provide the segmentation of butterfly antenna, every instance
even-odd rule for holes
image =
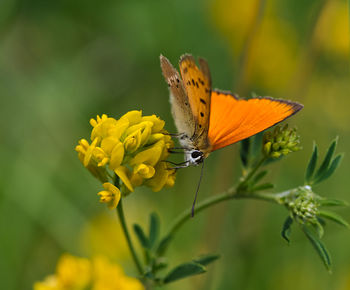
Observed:
[[[197,198],[201,182],[203,176],[204,168],[204,161],[203,159],[201,170],[200,176],[196,191],[194,199],[192,206],[191,217],[194,217],[194,211]]]

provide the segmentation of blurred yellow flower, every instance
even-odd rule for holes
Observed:
[[[348,9],[349,11],[348,1],[342,0],[337,0],[333,1],[327,1],[325,8],[323,9],[319,20],[317,23],[315,36],[317,43],[320,47],[322,49],[326,51],[340,56],[346,58],[349,56],[350,41],[349,26],[348,22],[349,20]]]
[[[46,290],[53,289],[51,290],[68,289],[83,289],[88,286],[91,280],[91,264],[88,259],[75,257],[71,255],[67,254],[63,254],[60,258],[57,265],[56,270],[56,274],[48,276],[44,281],[40,282],[36,282],[34,285],[34,290]]]
[[[94,266],[94,284],[92,288],[94,290],[141,290],[145,288],[138,279],[126,276],[125,275],[122,269],[119,265],[110,263],[105,257],[100,256],[95,258],[94,258],[93,262]]]
[[[173,142],[170,137],[164,129],[165,122],[156,116],[142,116],[142,111],[130,111],[124,115],[118,120],[111,118],[104,114],[89,121],[93,128],[91,134],[91,145],[86,139],[81,139],[75,149],[82,164],[97,178],[102,182],[105,190],[98,193],[100,197],[100,201],[106,203],[110,209],[114,209],[118,204],[121,194],[118,188],[114,186],[114,175],[117,175],[120,181],[120,187],[123,195],[133,192],[135,187],[143,185],[148,186],[155,191],[159,191],[165,186],[173,186],[175,179],[175,170],[169,169],[164,161],[169,156],[168,149],[173,146]]]
[[[81,237],[81,250],[89,256],[102,255],[121,262],[129,261],[129,252],[127,244],[125,239],[120,237],[124,235],[120,224],[113,214],[109,212],[103,211],[102,213],[94,217],[82,228]],[[132,209],[128,210],[128,214],[134,216]]]
[[[103,290],[141,290],[145,289],[141,282],[135,278],[126,276],[119,265],[110,263],[105,257],[99,256],[92,259],[92,261],[88,259],[76,257],[65,253],[59,260],[57,266],[56,273],[47,277],[43,281],[34,283],[34,290],[82,290],[86,289]]]

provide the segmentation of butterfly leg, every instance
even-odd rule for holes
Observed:
[[[177,163],[166,160],[162,161],[165,162],[166,162],[170,164],[175,165],[175,167],[168,168],[169,170],[176,169],[185,168],[189,166],[189,161],[185,161],[180,163]]]

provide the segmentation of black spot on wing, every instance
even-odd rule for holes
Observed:
[[[200,97],[200,102],[204,104],[206,104],[205,100],[201,98]]]

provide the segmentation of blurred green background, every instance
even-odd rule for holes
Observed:
[[[89,257],[101,253],[121,264],[129,275],[136,274],[119,228],[116,215],[98,202],[97,193],[102,187],[79,162],[74,148],[80,138],[88,138],[90,130],[89,119],[104,112],[117,118],[131,109],[142,109],[145,114],[157,114],[166,121],[166,129],[175,133],[168,100],[168,90],[159,68],[159,54],[164,54],[176,65],[181,54],[188,53],[206,58],[211,68],[213,86],[247,96],[253,93],[289,99],[303,103],[306,107],[288,122],[298,127],[304,149],[273,165],[268,178],[276,184],[276,192],[303,184],[304,170],[311,152],[313,139],[318,142],[322,154],[335,136],[340,136],[338,150],[345,153],[350,145],[350,108],[348,3],[344,0],[233,1],[229,0],[184,1],[142,0],[119,1],[113,0],[89,1],[0,0],[0,94],[1,132],[0,155],[0,277],[1,289],[30,289],[33,283],[54,272],[57,259],[64,252]],[[173,265],[201,253],[215,252],[222,255],[221,259],[211,266],[207,274],[174,283],[165,289],[350,289],[350,232],[332,223],[327,226],[324,240],[333,257],[333,274],[329,275],[305,237],[295,228],[289,248],[280,236],[281,226],[287,213],[283,208],[257,201],[241,200],[219,205],[195,216],[179,233],[170,249],[169,258]],[[163,230],[179,212],[191,205],[200,170],[196,168],[187,168],[178,173],[175,187],[155,193],[146,188],[138,188],[124,203],[130,226],[134,221],[146,225],[150,211],[156,210],[161,217]],[[221,192],[236,181],[240,173],[237,144],[211,154],[207,162],[199,199]],[[345,155],[344,161],[334,176],[314,189],[318,194],[350,201],[349,156]],[[339,209],[339,213],[350,221],[349,209]]]

